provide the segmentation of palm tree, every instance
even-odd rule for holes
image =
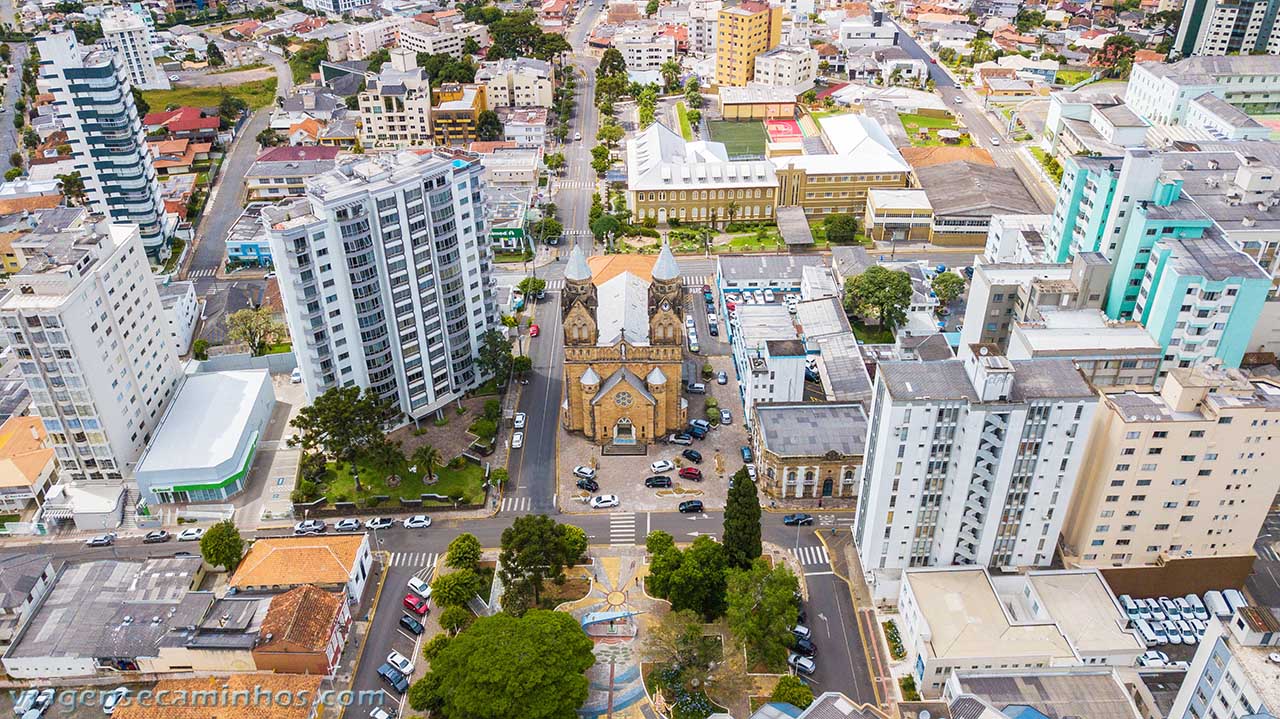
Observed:
[[[426,466],[426,471],[424,475],[424,484],[428,484],[433,479],[434,473],[434,467],[440,462],[441,456],[438,450],[429,444],[424,444],[415,450],[412,457],[415,466],[422,465]]]
[[[731,225],[734,221],[739,209],[735,201],[731,201],[726,205],[725,209],[727,221],[727,225]]]
[[[664,83],[664,90],[670,92],[675,88],[679,88],[679,77],[681,70],[680,64],[675,59],[669,59],[660,66],[659,71]]]

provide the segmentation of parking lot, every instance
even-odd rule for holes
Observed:
[[[558,505],[568,511],[591,511],[587,503],[593,494],[611,494],[619,496],[620,506],[612,511],[675,511],[682,500],[701,499],[707,509],[723,508],[727,494],[728,480],[743,464],[739,448],[749,444],[741,413],[741,406],[731,360],[728,356],[704,357],[718,375],[721,370],[727,374],[727,384],[719,385],[714,378],[706,382],[707,395],[686,393],[689,420],[706,418],[705,405],[707,396],[713,396],[722,408],[731,412],[731,424],[711,429],[702,440],[692,439],[689,446],[664,442],[649,446],[647,454],[630,456],[602,455],[600,447],[580,435],[559,430]],[[644,479],[654,474],[650,465],[660,460],[670,460],[676,468],[658,473],[673,478],[673,487],[666,489],[644,487]],[[594,493],[579,489],[572,471],[579,464],[596,468],[599,489]],[[683,467],[698,467],[703,473],[703,481],[683,480],[677,473]],[[702,454],[702,463],[696,463],[681,455],[686,448]]]

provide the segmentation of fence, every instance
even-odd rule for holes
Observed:
[[[297,361],[294,353],[273,354],[256,357],[245,354],[229,355],[212,357],[207,360],[197,361],[196,372],[209,372],[260,369],[267,369],[273,374],[290,372],[297,367]]]

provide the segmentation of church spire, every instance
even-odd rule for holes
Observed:
[[[565,280],[573,282],[585,282],[591,280],[591,271],[584,254],[579,246],[575,244],[571,251],[565,273]]]
[[[679,278],[680,274],[679,267],[668,243],[664,240],[663,244],[653,269],[652,274],[653,281],[666,282],[673,281]]]

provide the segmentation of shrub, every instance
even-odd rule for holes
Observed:
[[[920,701],[920,696],[916,687],[915,681],[913,676],[909,675],[899,679],[899,683],[902,695],[904,701]]]
[[[902,642],[898,628],[893,620],[887,620],[883,624],[886,640],[889,646],[891,657],[895,660],[903,660],[906,656],[906,652]]]
[[[718,410],[718,401],[713,397],[707,397],[704,404],[704,407],[708,414],[711,414],[717,410]]]

